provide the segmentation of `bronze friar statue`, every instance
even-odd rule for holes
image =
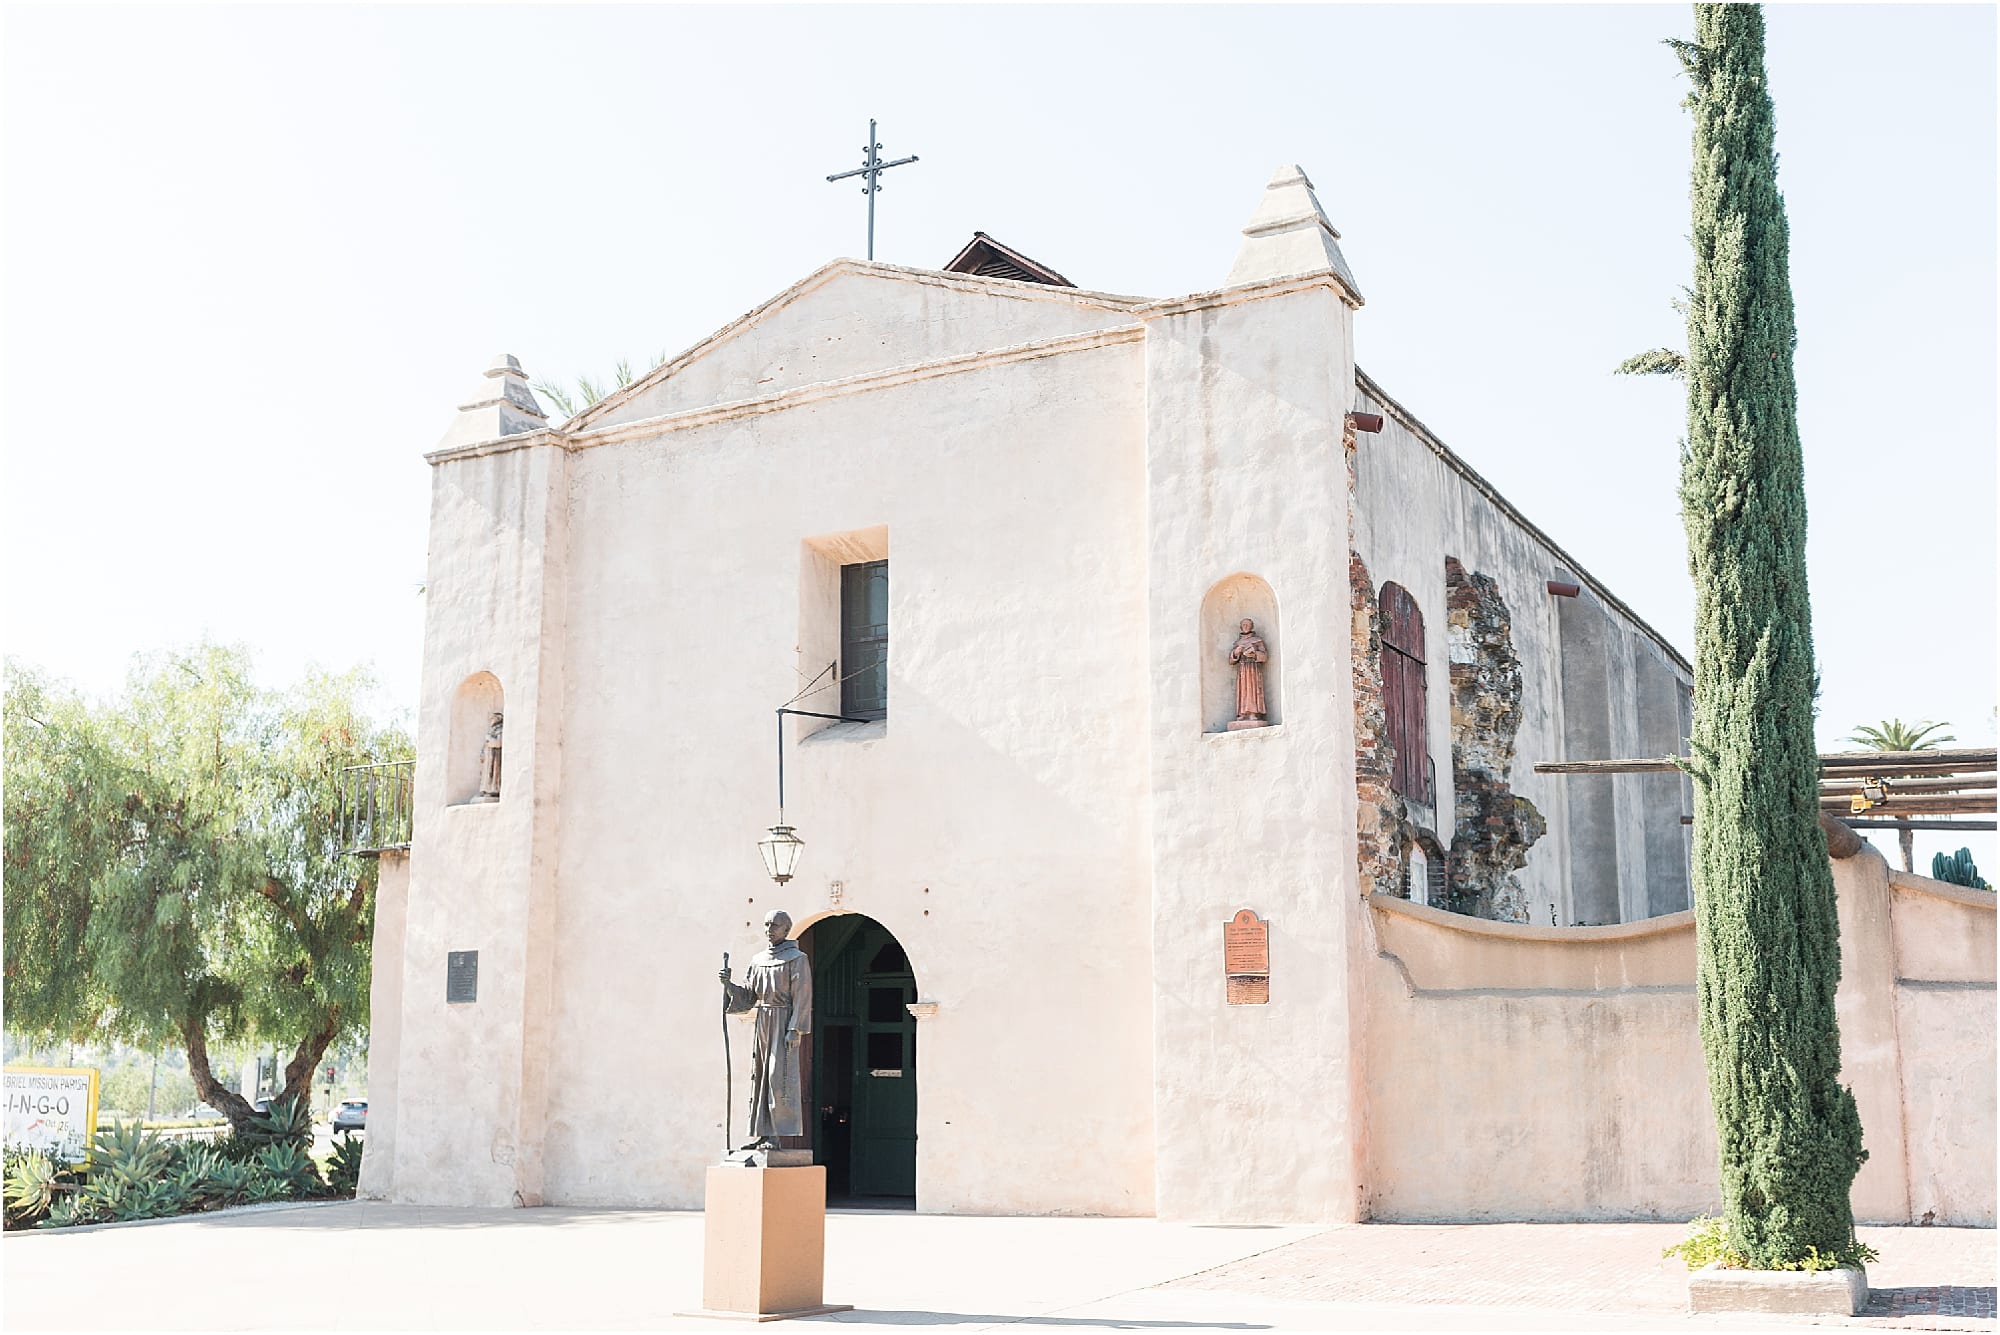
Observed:
[[[785,911],[771,911],[763,920],[768,947],[752,958],[743,984],[734,983],[726,964],[719,972],[728,1012],[755,1011],[748,1129],[744,1149],[767,1151],[776,1149],[779,1137],[804,1135],[804,1097],[801,1085],[801,1045],[811,1033],[813,1012],[811,965],[801,948],[788,938],[793,924]]]

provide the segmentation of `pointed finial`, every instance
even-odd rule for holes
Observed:
[[[1245,238],[1227,280],[1229,287],[1312,273],[1333,272],[1358,302],[1361,293],[1338,245],[1339,234],[1321,206],[1311,182],[1301,167],[1290,164],[1278,167],[1243,232]]]
[[[462,403],[439,448],[445,448],[497,439],[543,429],[549,424],[517,358],[508,353],[497,355],[466,402]]]

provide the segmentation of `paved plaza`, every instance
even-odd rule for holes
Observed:
[[[927,1327],[973,1330],[1013,1325],[1075,1331],[1618,1330],[1750,1328],[1753,1322],[1691,1317],[1685,1311],[1685,1270],[1658,1253],[1684,1231],[1672,1224],[1365,1225],[1334,1228],[1176,1225],[1137,1219],[995,1218],[838,1211],[829,1218],[826,1297],[857,1309],[808,1323],[856,1330]],[[7,1234],[3,1249],[7,1330],[649,1330],[742,1329],[673,1316],[700,1303],[701,1218],[697,1213],[584,1209],[446,1210],[346,1201],[51,1234]],[[1996,1234],[1990,1230],[1885,1227],[1861,1232],[1881,1253],[1869,1315],[1816,1324],[1904,1329],[1993,1330]],[[1763,1327],[1809,1322],[1765,1317]]]

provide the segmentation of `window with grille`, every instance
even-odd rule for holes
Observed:
[[[886,677],[888,630],[888,589],[887,560],[842,566],[841,571],[841,637],[842,713],[855,718],[886,718]]]
[[[1431,804],[1426,726],[1423,619],[1412,596],[1398,584],[1385,583],[1379,600],[1383,624],[1381,665],[1386,731],[1395,753],[1391,777],[1392,790],[1420,803]]]

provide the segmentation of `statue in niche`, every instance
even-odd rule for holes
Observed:
[[[805,1134],[801,1077],[801,1045],[812,1029],[813,1011],[811,963],[797,944],[788,939],[793,924],[788,913],[775,909],[763,919],[767,947],[751,959],[744,984],[733,983],[726,963],[719,973],[728,1012],[755,1011],[747,1141],[740,1147],[732,1146],[730,1158],[765,1167],[811,1162],[811,1151],[780,1149],[778,1138]]]
[[[489,731],[482,745],[480,786],[474,802],[495,802],[499,801],[502,779],[503,715],[497,711],[490,715]]]
[[[1228,730],[1243,730],[1268,726],[1264,671],[1269,655],[1265,640],[1255,633],[1253,619],[1245,618],[1240,621],[1240,633],[1229,651],[1228,662],[1236,668],[1236,701],[1237,717],[1228,724]]]

